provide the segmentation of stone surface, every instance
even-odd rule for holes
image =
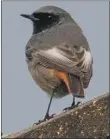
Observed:
[[[94,99],[79,106],[78,107],[71,110],[66,111],[61,114],[56,116],[48,121],[42,123],[38,125],[34,125],[31,127],[20,132],[7,136],[6,138],[90,138],[103,139],[107,137],[110,137],[109,132],[109,93],[107,93]]]

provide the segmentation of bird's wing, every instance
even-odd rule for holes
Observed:
[[[48,49],[43,49],[34,53],[33,56],[40,64],[49,68],[55,69],[60,71],[64,71],[68,73],[76,75],[82,78],[84,78],[84,74],[86,73],[87,74],[90,69],[92,65],[92,57],[90,51],[86,51],[83,47],[79,46],[72,46],[65,44],[61,44]],[[88,75],[86,75],[87,77],[88,79]]]

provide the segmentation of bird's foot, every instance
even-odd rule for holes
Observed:
[[[40,120],[36,123],[34,124],[38,125],[39,124],[52,118],[56,115],[54,114],[53,113],[50,117],[49,114],[46,114],[44,119],[42,120]]]
[[[76,107],[77,107],[83,103],[80,102],[76,102],[78,103],[73,105],[73,103],[71,106],[64,109],[62,110],[64,111],[72,109]]]
[[[50,117],[49,114],[46,114],[44,119],[45,121],[50,119],[54,117],[55,115],[56,114],[52,114]]]

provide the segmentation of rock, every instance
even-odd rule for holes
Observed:
[[[71,110],[66,111],[61,114],[56,116],[48,121],[42,123],[38,125],[33,125],[33,126],[18,133],[12,134],[6,137],[7,138],[86,138],[103,139],[109,137],[110,137],[109,132],[109,93],[107,93],[94,99],[79,106],[78,107]]]

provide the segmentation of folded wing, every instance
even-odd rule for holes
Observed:
[[[67,73],[75,75],[81,78],[83,82],[84,88],[86,88],[88,86],[90,79],[92,75],[92,57],[90,51],[84,50],[86,49],[80,46],[73,46],[65,44],[61,44],[48,49],[43,49],[34,53],[33,56],[36,60],[38,62],[42,65],[48,68],[56,69],[57,70],[67,72]]]

